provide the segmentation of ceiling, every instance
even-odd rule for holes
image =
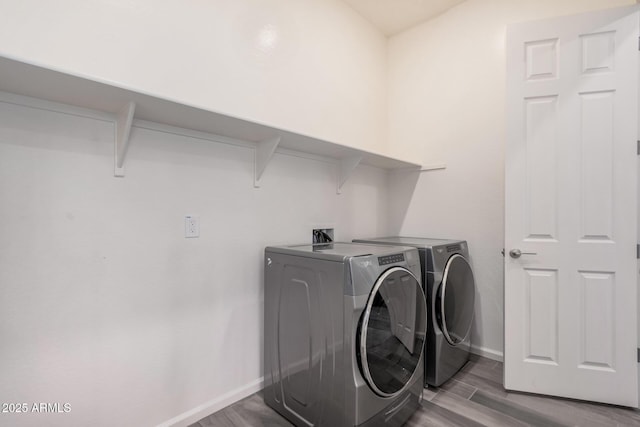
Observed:
[[[432,18],[460,3],[465,0],[343,0],[379,29],[387,36],[391,36]]]

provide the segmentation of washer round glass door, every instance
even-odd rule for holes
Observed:
[[[439,304],[437,308],[440,312],[437,317],[440,321],[441,330],[450,344],[457,345],[468,337],[471,329],[474,313],[475,291],[475,283],[472,270],[466,259],[462,255],[456,254],[449,258],[446,265],[441,286],[438,294]]]
[[[370,295],[359,325],[359,341],[358,350],[361,370],[366,381],[375,393],[384,397],[391,397],[400,393],[409,385],[421,359],[426,332],[426,306],[425,297],[420,283],[409,270],[399,267],[392,267],[384,272],[376,282]]]

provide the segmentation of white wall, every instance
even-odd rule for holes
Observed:
[[[325,161],[276,154],[263,176],[260,189],[253,189],[253,152],[249,148],[208,143],[190,137],[133,128],[125,179],[113,179],[113,124],[105,120],[0,103],[0,290],[0,336],[3,346],[0,368],[0,402],[70,403],[70,414],[1,416],[0,425],[148,425],[203,416],[259,388],[262,375],[262,252],[265,245],[310,241],[313,226],[335,226],[337,239],[348,240],[356,236],[386,234],[386,173],[361,165],[337,197],[335,166]],[[0,54],[123,86],[188,104],[335,142],[381,151],[386,137],[386,38],[339,0],[220,0],[208,1],[102,0],[0,1]],[[183,216],[188,214],[200,215],[202,236],[198,239],[183,238]]]
[[[113,178],[113,123],[0,102],[0,285],[0,339],[2,343],[0,370],[0,402],[71,403],[70,414],[0,414],[0,425],[82,425],[101,426],[156,425],[202,405],[205,415],[220,407],[220,403],[257,390],[262,376],[262,334],[263,320],[262,260],[264,245],[311,241],[311,229],[315,225],[334,225],[338,240],[386,233],[386,173],[374,168],[361,166],[337,196],[334,164],[276,153],[263,178],[262,189],[253,189],[253,151],[249,149],[134,127],[127,163],[127,178]],[[187,213],[201,216],[201,238],[185,240],[183,218]]]
[[[386,38],[341,0],[214,0],[208,1],[108,0],[0,0],[0,55],[5,55],[96,78],[188,104],[343,144],[376,150],[383,150],[386,132]]]
[[[163,422],[200,406],[204,412],[259,387],[262,371],[262,250],[265,245],[309,240],[311,226],[334,224],[338,239],[393,233],[422,236],[457,237],[469,240],[479,289],[474,344],[498,356],[502,349],[502,280],[504,121],[504,31],[507,23],[632,3],[612,0],[469,0],[433,21],[388,40],[389,74],[387,79],[385,40],[352,11],[334,0],[299,2],[293,0],[184,2],[106,0],[0,1],[0,53],[107,80],[202,107],[351,145],[380,150],[388,134],[388,151],[427,163],[447,162],[448,169],[415,175],[395,175],[389,188],[383,171],[360,166],[339,197],[335,195],[335,166],[322,161],[276,154],[259,189],[252,188],[252,151],[247,148],[210,143],[193,138],[134,127],[125,179],[113,179],[113,123],[0,102],[0,308],[2,348],[0,402],[70,402],[72,412],[58,415],[2,415],[1,422],[18,426],[45,422],[60,425],[145,425]],[[275,49],[259,49],[251,36],[273,22],[281,39]],[[203,235],[198,239],[183,238],[183,215],[199,214]],[[389,90],[389,132],[386,126],[386,84]]]
[[[505,30],[507,24],[636,3],[630,0],[467,0],[439,17],[389,39],[389,149],[392,154],[404,155],[411,154],[424,165],[446,163],[447,170],[424,172],[420,177],[400,179],[390,188],[395,200],[390,215],[392,231],[407,235],[461,238],[469,241],[477,285],[476,319],[472,338],[475,348],[500,357],[503,347],[503,259],[499,251],[503,248],[504,226],[505,71]]]

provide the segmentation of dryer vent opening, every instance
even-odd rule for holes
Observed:
[[[334,241],[334,228],[327,228],[325,229],[313,229],[312,234],[312,244],[321,243],[329,243]]]

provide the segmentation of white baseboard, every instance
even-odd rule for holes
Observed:
[[[474,345],[472,343],[470,350],[471,353],[491,359],[497,361],[504,362],[504,357],[503,352],[501,352],[491,349]]]
[[[185,427],[240,400],[262,389],[264,385],[264,376],[257,380],[233,390],[209,401],[158,425],[157,427]]]

